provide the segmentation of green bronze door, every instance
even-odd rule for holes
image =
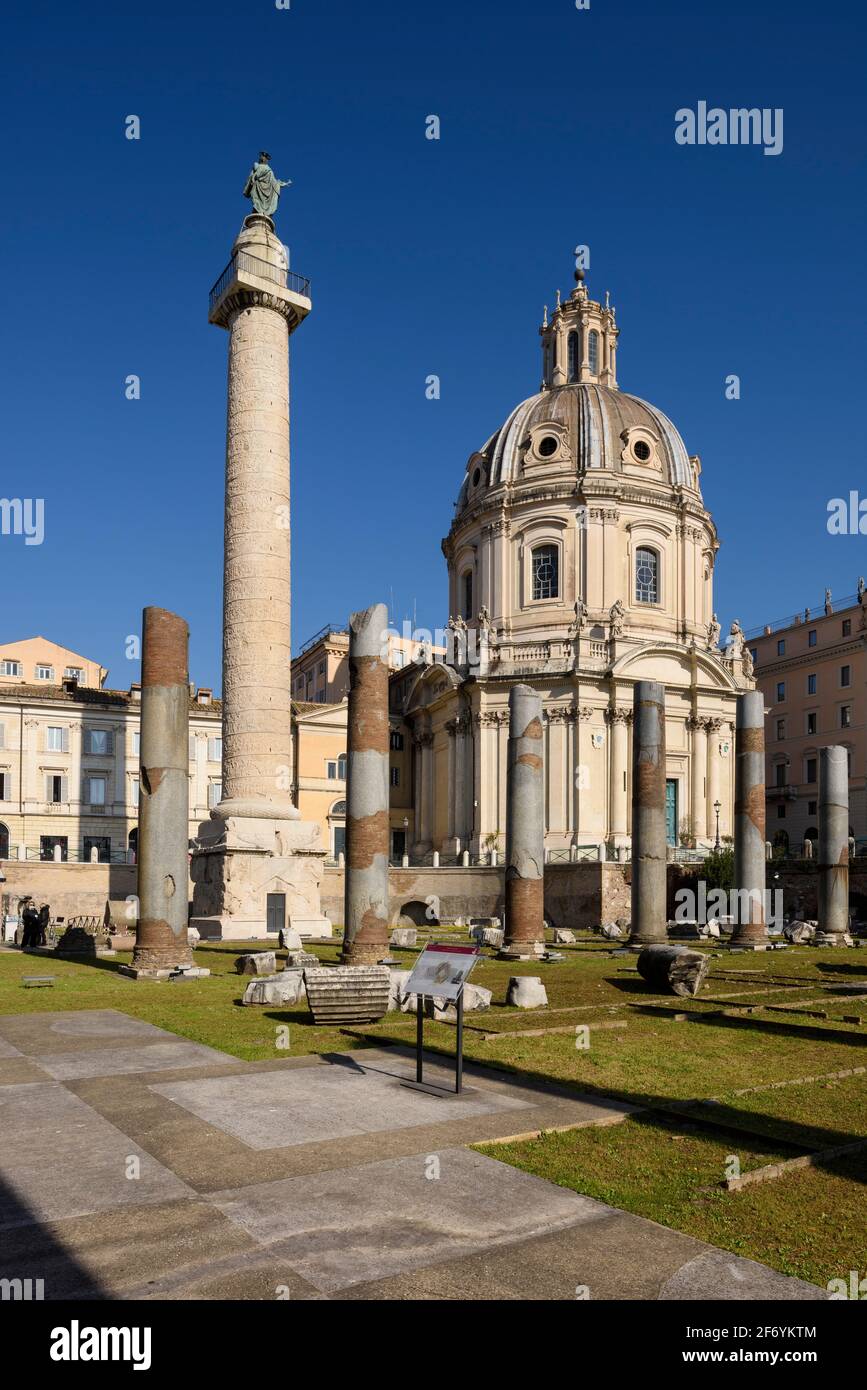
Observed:
[[[666,817],[666,833],[667,843],[672,846],[676,846],[678,842],[677,835],[677,779],[666,779],[666,801],[665,805]]]

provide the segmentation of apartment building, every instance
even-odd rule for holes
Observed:
[[[303,644],[298,655],[292,662],[292,696],[296,701],[306,703],[337,703],[346,698],[349,692],[349,631],[327,624]],[[390,630],[387,635],[387,661],[391,671],[404,669],[419,657],[420,640]],[[427,643],[427,649],[434,660],[445,657],[446,647]]]
[[[769,711],[766,720],[766,767],[767,835],[779,853],[800,853],[805,839],[818,839],[818,763],[821,746],[844,745],[849,754],[850,832],[858,841],[867,838],[867,702],[864,697],[867,672],[867,595],[862,588],[859,593],[834,604],[829,592],[823,604],[746,633],[755,666],[755,677]]]

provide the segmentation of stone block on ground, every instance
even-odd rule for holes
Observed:
[[[247,975],[269,976],[275,974],[277,969],[276,953],[272,951],[265,951],[261,952],[246,953],[239,956],[235,962],[235,967],[238,974]]]
[[[404,1005],[409,997],[406,993],[406,986],[411,974],[410,969],[390,970],[389,995],[388,1011],[407,1010]],[[416,996],[412,995],[413,1007],[414,1009]]]
[[[812,941],[815,935],[815,924],[804,920],[795,920],[785,924],[783,928],[783,935],[786,940],[794,944],[802,944]]]
[[[464,1012],[485,1010],[490,1007],[492,996],[492,991],[484,987],[472,984],[468,982],[464,986],[463,992]],[[455,1022],[457,1018],[457,1011],[456,1004],[451,1001],[436,997],[426,1000],[426,1011],[437,1021]],[[412,996],[414,1001],[417,996]]]
[[[304,972],[300,970],[285,970],[279,974],[253,979],[247,986],[242,1001],[243,1005],[291,1005],[301,1002],[305,996]]]
[[[470,934],[479,946],[486,946],[498,949],[503,946],[504,934],[503,928],[478,925],[473,925],[470,930]]]
[[[621,939],[624,935],[624,929],[616,922],[607,922],[600,925],[600,934],[607,939]]]
[[[547,992],[544,985],[539,977],[524,976],[510,977],[507,994],[507,1003],[514,1007],[530,1009],[547,1006],[548,1002]]]
[[[554,928],[554,944],[571,944],[575,942],[576,938],[573,931],[566,929],[558,929]]]
[[[638,954],[637,967],[643,979],[654,988],[673,993],[679,996],[696,996],[709,968],[709,957],[705,953],[692,950],[685,946],[654,944],[643,948]]]
[[[199,931],[194,927],[189,927],[187,930],[187,939],[190,946],[194,948],[198,945],[201,939]]]
[[[378,1021],[388,1012],[389,1005],[391,972],[386,965],[344,966],[329,968],[306,968],[304,974],[308,1002],[316,1024],[336,1025]]]
[[[313,967],[317,967],[320,963],[318,956],[303,949],[291,950],[287,953],[284,969],[290,969]]]
[[[405,949],[415,947],[418,939],[418,933],[415,927],[397,927],[392,931],[390,939],[390,947]]]
[[[281,929],[278,938],[280,947],[289,951],[296,952],[302,950],[302,939],[300,933],[293,927],[288,926]]]

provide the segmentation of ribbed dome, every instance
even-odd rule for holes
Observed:
[[[481,479],[476,477],[477,470],[486,475],[489,489],[521,477],[524,458],[531,446],[533,432],[547,423],[559,427],[559,432],[579,474],[592,469],[623,471],[630,430],[647,431],[655,441],[654,458],[657,472],[672,486],[698,487],[685,445],[677,429],[664,413],[646,402],[615,387],[583,382],[546,389],[521,403],[471,460],[456,506],[462,509],[471,490],[477,496]],[[637,460],[627,458],[632,473]]]

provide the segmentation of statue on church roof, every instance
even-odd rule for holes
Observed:
[[[270,166],[270,154],[264,151],[260,151],[258,159],[254,164],[246,182],[243,195],[251,200],[257,213],[271,217],[276,212],[282,188],[290,186],[291,180],[282,180],[277,178]]]

